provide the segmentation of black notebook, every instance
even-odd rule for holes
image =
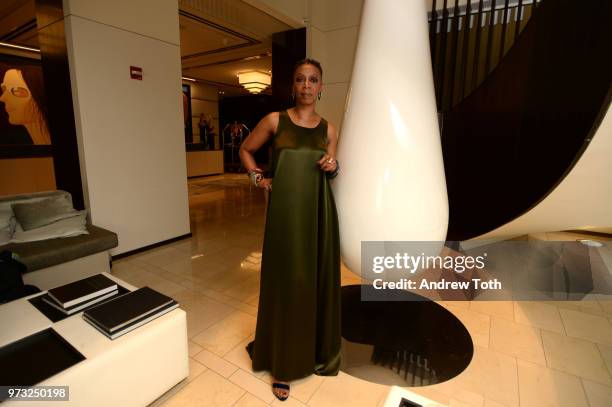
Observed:
[[[68,308],[104,294],[117,290],[117,283],[101,274],[99,274],[81,280],[48,290],[48,293],[51,298],[64,308]]]
[[[145,315],[132,321],[130,323],[111,333],[104,328],[98,325],[95,321],[91,320],[84,314],[83,318],[98,330],[110,339],[114,339],[127,333],[165,314],[178,307],[180,305],[175,301],[172,302],[153,312]]]
[[[105,303],[92,307],[83,313],[83,317],[110,333],[112,333],[135,321],[151,315],[165,307],[176,302],[171,298],[156,291],[148,287],[143,287],[132,292],[125,294]]]
[[[47,294],[44,294],[42,300],[49,305],[67,315],[71,315],[84,309],[88,307],[98,303],[115,295],[118,294],[118,289],[92,298],[91,299],[73,306],[66,308],[64,308],[58,304]]]

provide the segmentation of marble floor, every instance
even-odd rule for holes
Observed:
[[[277,400],[270,391],[270,374],[252,371],[249,358],[244,348],[254,335],[258,303],[259,275],[265,206],[263,192],[250,188],[244,176],[226,175],[189,181],[189,197],[192,237],[114,261],[113,274],[136,286],[149,286],[176,299],[187,313],[190,365],[190,376],[152,404],[157,407],[194,406],[261,406],[272,405],[328,407],[381,406],[391,387],[362,380],[341,372],[335,377],[312,376],[292,383],[290,399],[284,402]],[[612,301],[598,297],[576,302],[440,302],[466,326],[474,342],[474,357],[466,370],[450,381],[430,386],[410,388],[415,392],[452,407],[577,406],[612,407]],[[552,233],[535,236],[545,240],[573,240],[583,236],[570,233]],[[357,276],[343,266],[342,285],[361,283]]]

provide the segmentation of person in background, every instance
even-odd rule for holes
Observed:
[[[204,115],[204,113],[201,113],[199,118],[199,122],[198,124],[200,133],[200,143],[202,143],[206,144],[207,135],[208,129],[208,125]]]
[[[207,134],[207,141],[208,149],[213,150],[215,149],[215,136],[212,116],[210,114],[206,116]]]

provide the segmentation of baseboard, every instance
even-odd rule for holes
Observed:
[[[192,238],[192,234],[190,231],[189,233],[159,242],[148,245],[137,249],[131,250],[126,252],[111,256],[112,260],[116,260],[133,255],[139,253],[155,248],[179,241],[188,238]]]
[[[205,174],[201,175],[187,176],[188,180],[193,180],[201,178],[205,178],[215,176],[222,175],[226,174],[223,172],[219,172],[221,173],[217,173]]]

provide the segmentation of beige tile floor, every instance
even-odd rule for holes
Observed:
[[[190,363],[190,376],[153,403],[155,407],[196,406],[258,406],[275,405],[320,407],[361,406],[378,406],[386,397],[390,387],[355,378],[342,372],[336,377],[313,376],[292,383],[291,398],[285,402],[277,401],[270,392],[270,374],[251,371],[250,360],[244,348],[254,335],[258,303],[259,269],[264,221],[264,199],[261,191],[252,189],[244,181],[244,176],[228,175],[190,181],[190,212],[193,237],[115,261],[113,274],[137,286],[147,285],[177,299],[187,313]],[[472,336],[475,346],[474,358],[467,369],[454,379],[437,385],[410,389],[449,406],[493,407],[566,406],[612,407],[612,301],[599,297],[577,302],[446,302],[441,304],[460,319]],[[580,236],[569,233],[540,234],[534,238],[556,240],[574,239]],[[343,267],[342,284],[358,284],[360,278]]]

